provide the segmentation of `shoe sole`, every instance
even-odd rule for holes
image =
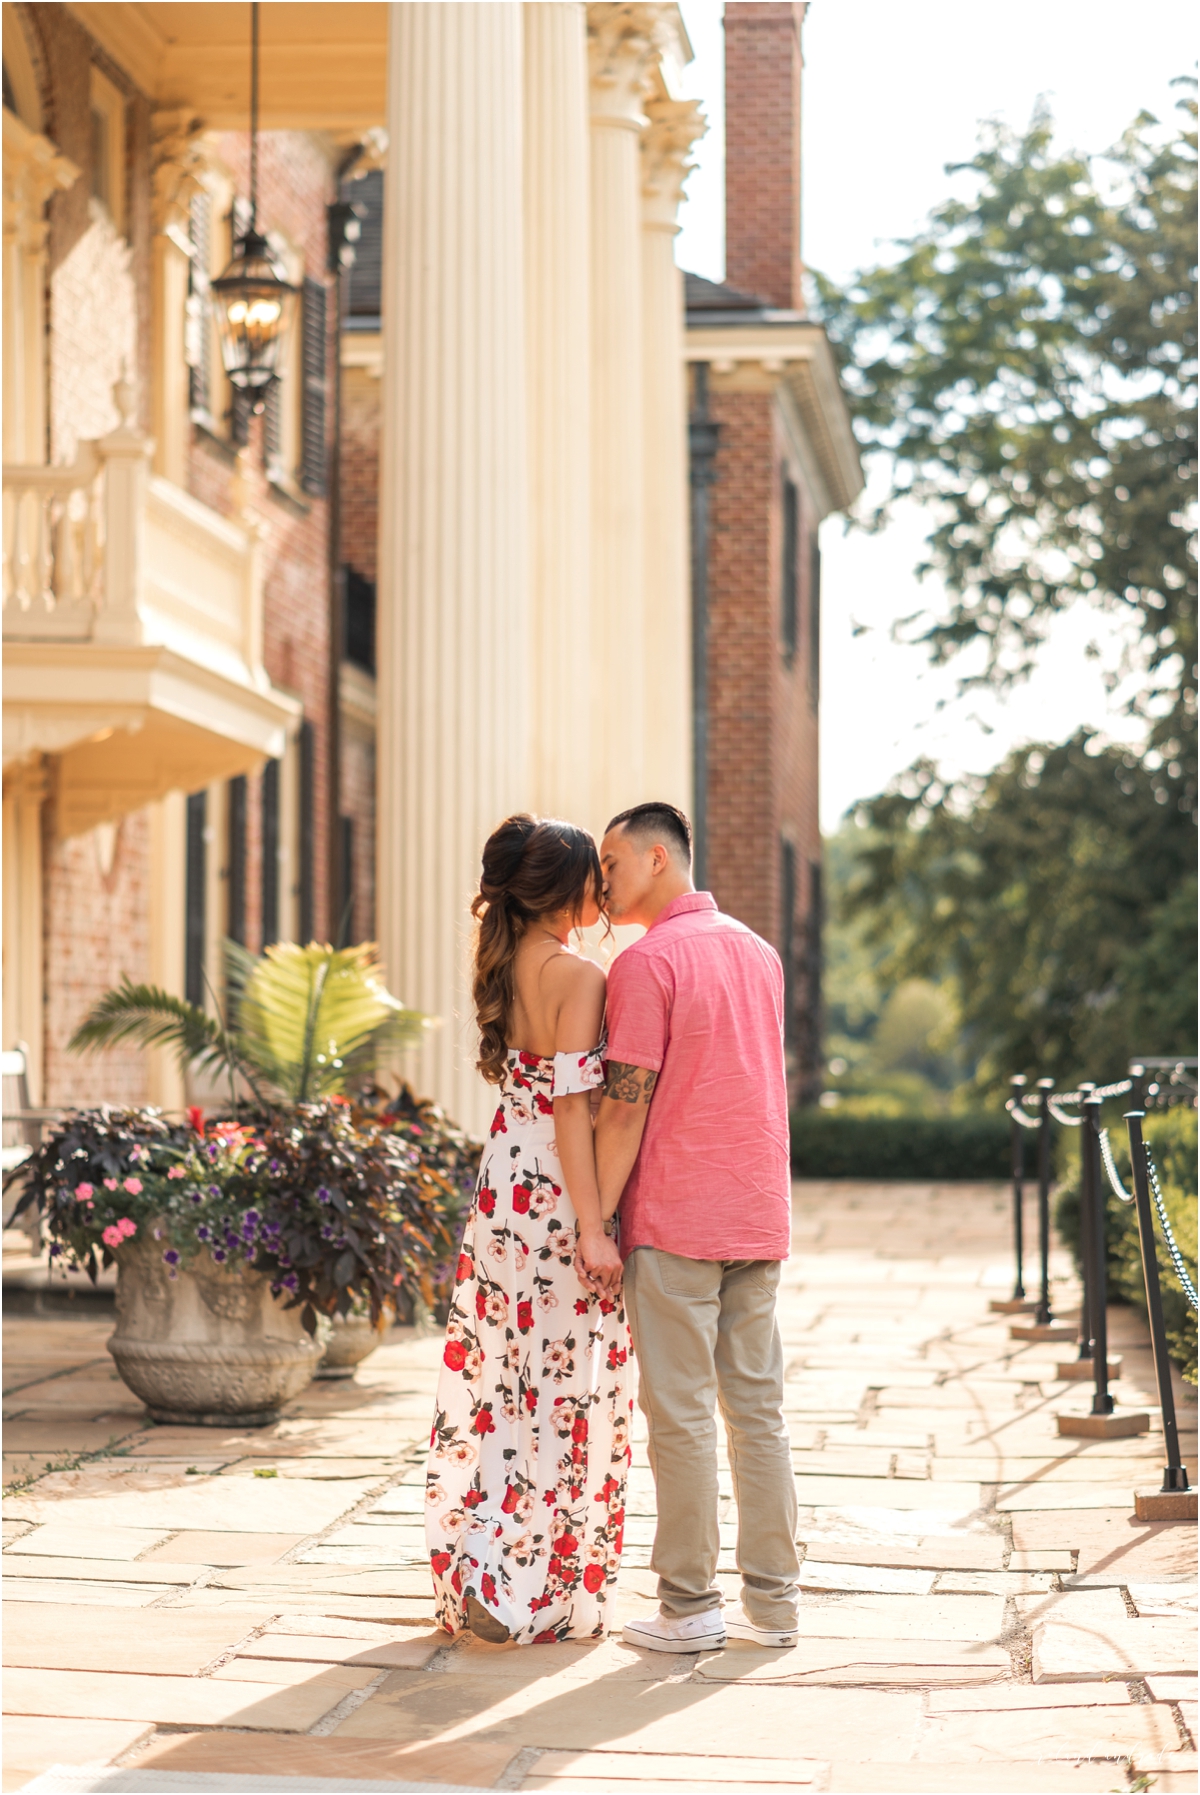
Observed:
[[[624,1643],[656,1651],[675,1654],[691,1654],[724,1647],[727,1641],[725,1632],[711,1634],[685,1640],[668,1640],[655,1635],[644,1634],[627,1626],[622,1630],[622,1639]]]
[[[799,1634],[768,1633],[760,1632],[747,1628],[740,1628],[730,1625],[727,1630],[730,1637],[755,1644],[765,1648],[787,1649],[795,1646],[798,1642]]]

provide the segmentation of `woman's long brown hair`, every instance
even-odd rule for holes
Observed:
[[[539,819],[524,813],[508,817],[485,843],[479,891],[470,906],[477,923],[474,957],[473,997],[480,1036],[478,1068],[487,1082],[500,1084],[507,1068],[507,1038],[515,995],[514,962],[519,942],[535,918],[567,910],[577,919],[588,896],[601,897],[602,879],[598,850],[588,831],[558,819]]]

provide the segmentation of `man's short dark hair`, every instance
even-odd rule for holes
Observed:
[[[679,809],[667,803],[651,801],[639,804],[618,814],[609,821],[605,834],[619,826],[645,846],[655,842],[665,846],[690,866],[692,856],[692,829],[687,816]]]

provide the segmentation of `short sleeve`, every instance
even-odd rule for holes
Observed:
[[[654,1071],[661,1071],[669,1037],[673,993],[669,973],[656,958],[628,950],[614,962],[609,974],[607,993],[607,1017],[608,1039],[605,1059]]]
[[[601,1043],[594,1048],[583,1053],[557,1053],[554,1057],[552,1097],[556,1098],[600,1088],[604,1081],[604,1068],[605,1044]]]

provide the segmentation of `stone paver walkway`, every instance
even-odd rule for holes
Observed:
[[[105,1316],[15,1315],[6,1322],[5,1588],[5,1787],[251,1790],[425,1785],[565,1791],[1031,1791],[1195,1788],[1195,1527],[1134,1521],[1132,1490],[1159,1483],[1159,1436],[1098,1443],[1057,1437],[1055,1410],[1088,1402],[1089,1387],[1055,1382],[1055,1348],[1015,1343],[987,1300],[1008,1294],[1008,1200],[998,1187],[798,1185],[794,1246],[781,1301],[804,1556],[802,1639],[790,1653],[733,1644],[723,1653],[674,1657],[639,1653],[619,1643],[510,1649],[435,1634],[421,1523],[423,1460],[441,1340],[398,1329],[351,1383],[316,1383],[270,1431],[152,1427],[110,1367]],[[618,1620],[651,1607],[652,1486],[640,1445],[632,1477]],[[1143,1402],[1153,1388],[1144,1334],[1130,1310],[1112,1311],[1109,1341],[1125,1358],[1119,1400]],[[727,1494],[720,1577],[734,1590],[733,1519]],[[1185,1455],[1195,1477],[1195,1407],[1184,1405]],[[1059,1260],[1061,1305],[1073,1294]]]

